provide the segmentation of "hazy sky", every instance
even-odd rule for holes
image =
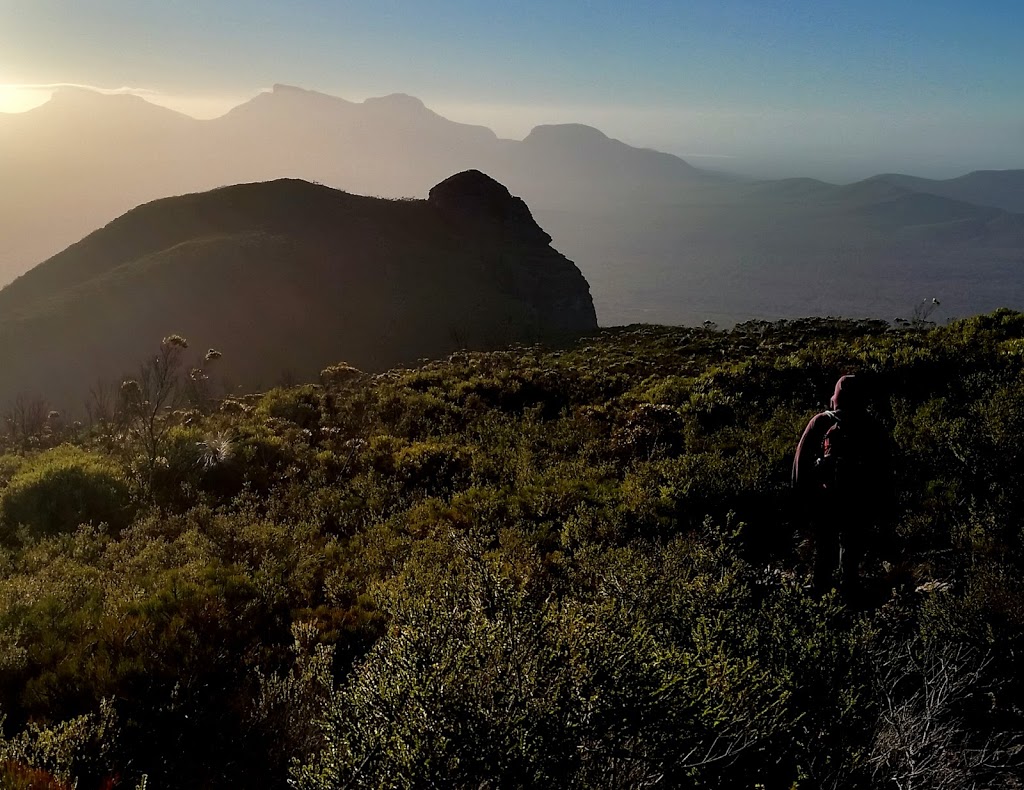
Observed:
[[[466,0],[294,0],[290,3],[244,0],[0,0],[0,85],[76,84],[147,91],[152,99],[197,115],[213,116],[278,81],[355,99],[395,92],[412,93],[449,118],[491,125],[500,135],[520,138],[537,122],[586,122],[628,142],[673,151],[705,167],[721,167],[768,175],[809,175],[846,180],[889,169],[944,177],[979,168],[1024,167],[1024,1],[896,0],[685,1],[527,0],[505,4]],[[0,87],[0,109],[17,110],[44,99],[46,91]]]

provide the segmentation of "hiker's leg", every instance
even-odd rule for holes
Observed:
[[[840,583],[840,590],[845,600],[851,604],[858,604],[862,587],[860,575],[861,567],[866,551],[866,546],[862,530],[864,525],[858,525],[841,534]]]
[[[814,535],[815,547],[812,586],[813,592],[817,595],[822,595],[833,589],[835,572],[839,563],[839,536],[833,524],[819,524],[815,524]]]

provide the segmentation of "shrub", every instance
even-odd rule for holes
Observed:
[[[257,408],[261,415],[286,421],[305,429],[313,429],[319,427],[320,417],[320,394],[318,388],[311,385],[292,388],[276,388],[269,391],[262,398]]]
[[[646,787],[664,780],[671,787],[704,771],[714,775],[776,728],[785,702],[777,680],[755,662],[731,652],[720,629],[710,623],[694,626],[704,637],[695,646],[675,641],[664,627],[649,620],[643,612],[615,600],[554,602],[541,590],[522,590],[503,576],[496,563],[477,560],[481,548],[467,542],[452,546],[456,557],[448,567],[438,568],[434,558],[407,568],[401,580],[380,595],[392,618],[388,633],[356,668],[329,708],[323,723],[326,749],[294,773],[298,786],[307,790],[341,787],[490,786]]]
[[[41,454],[30,461],[14,476],[0,498],[0,542],[11,546],[19,541],[19,532],[31,538],[42,538],[73,531],[82,523],[105,524],[117,533],[130,522],[132,508],[127,484],[117,469],[108,459],[72,446],[64,445]]]
[[[77,777],[85,776],[96,780],[109,773],[109,746],[118,729],[117,715],[110,701],[102,701],[98,710],[48,727],[33,723],[16,735],[6,738],[3,732],[4,717],[0,714],[0,787],[16,790],[68,790],[79,786]],[[105,781],[102,786],[112,786],[113,781]]]
[[[24,458],[18,455],[12,454],[0,455],[0,487],[5,487],[24,465]]]

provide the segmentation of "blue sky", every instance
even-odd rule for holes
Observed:
[[[194,0],[189,4],[160,0],[0,0],[0,84],[79,83],[109,88],[130,85],[173,97],[204,97],[210,107],[247,97],[275,82],[292,83],[355,99],[397,91],[415,94],[449,117],[490,125],[503,135],[522,136],[535,122],[575,120],[592,123],[628,141],[694,156],[732,157],[754,169],[816,163],[824,176],[907,163],[902,169],[942,176],[975,167],[1024,167],[1024,1],[843,2],[828,0],[680,2],[536,1],[500,4],[466,0],[365,2]]]

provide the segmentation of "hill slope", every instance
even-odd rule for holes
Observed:
[[[537,226],[525,204],[488,176],[472,170],[437,185],[427,201],[391,201],[357,196],[296,180],[243,185],[144,204],[34,269],[0,291],[0,365],[5,371],[0,401],[20,392],[38,392],[75,404],[97,377],[115,377],[134,367],[171,331],[184,335],[197,347],[214,346],[224,353],[220,375],[227,384],[257,387],[274,383],[284,375],[310,378],[325,366],[342,359],[362,368],[379,369],[460,348],[500,345],[597,327],[587,282],[573,264],[550,247],[550,238]]]

